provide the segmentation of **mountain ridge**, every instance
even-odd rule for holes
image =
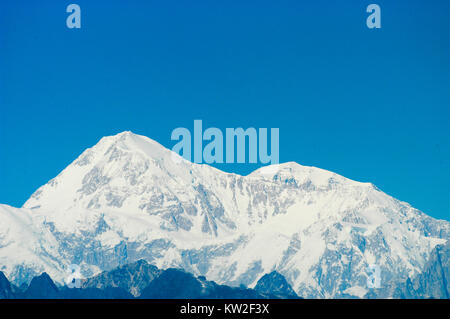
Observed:
[[[43,273],[33,278],[28,287],[21,291],[13,291],[8,280],[0,270],[0,299],[138,299],[260,299],[298,299],[292,289],[282,276],[278,274],[277,279],[285,282],[286,286],[272,294],[270,290],[259,291],[242,287],[236,288],[220,285],[201,277],[195,277],[191,274],[179,269],[170,268],[162,271],[142,259],[132,264],[125,265],[108,272],[104,272],[94,277],[85,279],[80,288],[71,288],[64,286],[58,288],[48,274]],[[265,277],[266,288],[270,283],[269,277]]]
[[[196,275],[206,275],[221,284],[253,287],[263,274],[277,271],[293,283],[294,290],[302,297],[325,298],[350,295],[360,297],[368,293],[366,268],[370,264],[379,263],[382,270],[383,296],[392,296],[391,282],[402,282],[422,269],[428,256],[434,247],[448,240],[449,222],[436,220],[382,192],[372,184],[353,181],[332,172],[291,162],[257,170],[245,176],[223,172],[207,165],[190,163],[151,139],[126,132],[115,136],[102,138],[99,143],[85,151],[56,177],[37,190],[20,210],[0,206],[0,215],[8,211],[25,216],[36,237],[31,236],[36,247],[30,250],[40,252],[35,256],[31,254],[22,261],[12,259],[0,242],[0,259],[18,284],[31,279],[25,274],[48,270],[57,281],[64,278],[64,266],[78,263],[86,277],[141,259],[146,259],[160,268],[181,268]],[[21,241],[12,231],[3,245],[8,249]],[[19,222],[16,232],[23,227]]]

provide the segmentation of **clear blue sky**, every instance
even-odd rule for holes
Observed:
[[[450,1],[378,0],[240,1],[163,1],[109,0],[31,1],[1,0],[0,6],[0,202],[20,207],[34,190],[55,176],[85,149],[95,144],[101,137],[127,130],[148,136],[170,148],[175,144],[170,139],[171,130],[179,126],[191,128],[195,119],[202,119],[204,127],[280,127],[280,160],[321,167],[359,181],[370,181],[392,196],[408,202],[432,216],[449,220],[450,166]],[[377,2],[382,8],[382,30],[369,30],[366,26],[366,6]],[[67,29],[65,7],[71,3],[80,4],[82,11],[82,29]],[[230,164],[218,167],[224,170],[247,174],[258,166]]]

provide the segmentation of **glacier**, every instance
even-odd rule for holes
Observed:
[[[254,287],[262,276],[275,271],[283,275],[298,295],[304,298],[346,298],[393,297],[397,287],[422,271],[433,249],[449,240],[449,221],[435,219],[403,202],[384,193],[373,184],[354,181],[329,171],[292,162],[261,168],[246,176],[223,172],[208,165],[191,163],[149,138],[124,131],[117,135],[102,138],[95,146],[86,150],[57,176],[38,189],[20,209],[0,204],[0,268],[16,286],[28,282],[44,271],[61,284],[67,276],[68,265],[79,264],[85,278],[143,259],[161,269],[181,268],[191,273],[224,285]],[[381,269],[381,289],[367,288],[367,266],[376,263]]]

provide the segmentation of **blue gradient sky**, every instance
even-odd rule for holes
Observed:
[[[171,130],[179,126],[192,128],[194,119],[202,119],[204,127],[280,127],[280,159],[324,168],[359,181],[370,181],[392,196],[408,202],[432,216],[450,220],[448,201],[450,193],[450,0],[420,1],[411,0],[381,1],[342,0],[288,1],[113,1],[20,1],[2,0],[0,5],[0,202],[20,207],[34,190],[55,176],[85,149],[95,144],[101,137],[127,130],[148,136],[171,148],[175,144],[170,139]],[[382,9],[382,30],[369,30],[365,24],[367,14],[364,9],[371,3],[378,3]],[[78,3],[82,10],[82,29],[72,31],[65,26],[68,3]],[[257,165],[227,164],[218,168],[243,174],[251,172]]]

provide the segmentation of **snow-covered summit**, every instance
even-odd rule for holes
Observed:
[[[57,280],[65,275],[61,270],[71,264],[80,264],[86,276],[143,258],[161,268],[178,267],[220,283],[253,286],[263,274],[277,271],[285,277],[301,297],[317,297],[361,296],[368,292],[366,281],[368,264],[379,264],[387,297],[392,284],[420,271],[432,249],[448,239],[449,222],[436,220],[380,191],[371,184],[353,181],[332,172],[291,162],[258,169],[247,176],[226,173],[209,166],[190,163],[151,139],[128,132],[103,138],[94,146],[88,149],[56,177],[36,191],[20,211],[27,223],[10,221],[0,233],[0,261],[9,268],[4,270],[14,282],[27,280],[26,272],[44,270]],[[27,225],[34,229],[28,244],[18,233]],[[11,255],[17,245],[25,247],[27,254]],[[11,208],[0,207],[0,217],[10,215]]]

